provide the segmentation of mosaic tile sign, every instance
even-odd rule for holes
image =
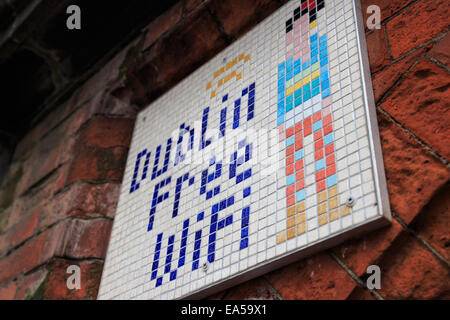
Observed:
[[[138,116],[130,149],[100,288],[99,299],[164,299],[199,298],[272,270],[313,252],[333,245],[347,238],[366,232],[389,222],[390,214],[373,100],[359,0],[294,0],[286,4],[198,70],[141,112]]]

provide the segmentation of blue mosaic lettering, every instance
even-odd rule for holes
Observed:
[[[147,173],[149,164],[149,160],[151,153],[151,152],[147,153],[147,149],[145,149],[137,155],[137,158],[135,164],[132,180],[130,189],[130,193],[132,193],[136,190],[140,188],[140,181],[138,184],[137,179],[141,160],[145,155],[146,157],[144,164],[143,172],[141,177],[141,181],[145,180],[147,176]]]
[[[182,176],[179,177],[176,182],[175,191],[175,197],[173,209],[172,218],[176,217],[178,214],[179,203],[180,199],[183,182],[189,180],[187,185],[191,186],[194,182],[195,181],[195,177],[189,178],[189,173],[187,173]]]
[[[172,140],[170,137],[167,141],[166,151],[165,153],[165,157],[162,169],[158,170],[159,162],[160,155],[162,146],[160,145],[157,147],[155,157],[152,175],[151,180],[153,180],[158,177],[162,174],[166,172],[168,169],[170,153],[171,149]]]

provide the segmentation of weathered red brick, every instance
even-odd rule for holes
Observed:
[[[50,149],[52,145],[57,145],[53,142],[58,138],[62,140],[61,134],[66,130],[65,123],[70,115],[73,111],[66,102],[58,106],[49,114],[36,124],[36,126],[29,131],[23,139],[19,142],[14,155],[14,160],[23,160],[31,156],[33,151],[36,155],[36,147],[38,152],[45,152]],[[45,144],[44,149],[39,146],[43,144]],[[48,137],[53,136],[54,138]]]
[[[166,32],[174,27],[180,20],[182,16],[183,12],[183,3],[180,1],[175,4],[168,10],[154,20],[152,22],[146,29],[146,37],[144,45],[142,50],[146,50],[149,47]]]
[[[212,1],[206,4],[206,5],[220,21],[226,34],[233,37],[238,38],[276,10],[276,9],[280,7],[280,3],[270,0],[243,0],[239,1],[227,0],[221,1]]]
[[[197,9],[202,4],[203,0],[186,0],[185,3],[184,13],[182,14],[186,15],[190,14],[193,11]]]
[[[37,185],[31,190],[24,195],[20,197],[16,197],[13,204],[11,213],[8,222],[8,229],[20,221],[23,217],[28,215],[31,212],[38,209],[43,207],[53,196],[55,191],[55,184],[58,178],[56,174],[52,174],[43,181]]]
[[[70,168],[70,163],[66,163],[64,164],[58,168],[56,175],[57,175],[56,180],[54,186],[54,194],[58,193],[65,187],[67,178],[69,174]]]
[[[434,255],[423,245],[417,239],[405,233],[390,249],[386,254],[380,264],[381,272],[381,288],[378,292],[386,299],[438,299],[449,295],[450,287],[449,276],[450,276],[448,267]]]
[[[222,290],[224,291],[221,291],[217,293],[207,297],[206,300],[222,300],[225,295],[227,292],[227,290]]]
[[[432,62],[428,59],[422,59],[410,72],[406,78],[402,82],[382,104],[381,107],[423,141],[430,146],[439,154],[450,161],[450,124],[448,120],[450,117],[450,77],[447,71]]]
[[[33,168],[33,170],[26,170],[24,178],[19,188],[19,194],[22,194],[38,182],[47,176],[57,168],[60,162],[61,153],[64,149],[65,139],[64,128],[61,127],[56,130],[52,131],[40,141],[36,148],[26,163],[27,168]]]
[[[375,300],[375,299],[366,288],[363,288],[359,286],[358,285],[348,298],[348,300]]]
[[[15,296],[18,285],[16,281],[15,281],[13,282],[12,282],[3,287],[0,287],[0,300],[13,300]]]
[[[69,99],[68,104],[72,110],[74,110],[83,105],[101,92],[105,92],[105,89],[113,90],[118,85],[119,85],[123,77],[122,66],[128,54],[128,51],[139,43],[140,39],[139,38],[132,41],[103,66],[97,73],[84,83],[81,88],[76,91]],[[99,105],[100,109],[103,106]]]
[[[67,136],[74,138],[81,128],[83,128],[86,123],[94,116],[94,112],[89,109],[93,108],[90,104],[91,100],[95,99],[91,99],[90,101],[86,103],[80,107],[76,108],[71,116],[66,120],[67,122],[66,127],[67,125]],[[104,96],[105,94],[103,91],[98,93],[98,95]],[[96,105],[100,103],[99,101],[95,101]],[[69,148],[65,147],[66,151]]]
[[[430,55],[448,67],[450,67],[450,33],[446,33],[448,34],[436,44],[429,53]]]
[[[106,252],[109,241],[112,225],[111,220],[101,219],[96,219],[92,220],[74,220],[66,236],[68,240],[65,247],[65,256],[76,259],[87,258],[103,258],[106,256]]]
[[[71,162],[73,158],[76,151],[76,143],[78,139],[77,133],[84,124],[88,121],[91,116],[88,106],[84,105],[84,106],[73,112],[64,122],[61,126],[64,126],[64,132],[60,132],[60,134],[64,134],[64,138],[62,142],[60,156],[58,165],[63,165]]]
[[[368,52],[369,57],[370,69],[372,73],[376,72],[390,64],[390,58],[389,54],[387,41],[385,35],[385,29],[384,25],[381,29],[372,31],[367,34],[366,37]]]
[[[69,175],[66,181],[66,185],[78,181],[104,182],[109,181],[121,181],[126,162],[128,150],[127,148],[119,147],[104,149],[105,148],[87,147],[82,147],[80,152],[78,153],[73,162],[70,169]]]
[[[449,25],[448,19],[450,4],[447,0],[437,0],[435,1],[419,1],[407,8],[388,22],[386,26],[392,54],[394,59],[398,58],[425,42],[430,40],[448,29]]]
[[[291,300],[300,299],[304,300],[327,299],[346,299],[354,289],[356,284],[350,276],[326,253],[320,253],[310,258],[305,259],[265,275],[268,280],[279,293],[283,299]]]
[[[174,30],[163,39],[159,39],[145,54],[139,67],[133,74],[128,76],[128,81],[126,85],[135,92],[132,103],[144,105],[160,95],[212,57],[225,47],[227,43],[223,36],[220,32],[214,19],[205,7],[202,6],[190,15],[184,18],[177,26]]]
[[[222,299],[229,300],[277,300],[277,298],[269,289],[261,278],[257,278],[234,287],[230,289],[227,293]]]
[[[8,224],[9,217],[12,209],[11,205],[10,207],[9,207],[5,209],[0,209],[0,233],[2,233],[5,228],[6,230],[6,227]],[[0,242],[0,248],[1,246],[1,240]]]
[[[391,209],[408,224],[412,221],[440,187],[444,185],[450,177],[450,172],[445,166],[402,130],[398,126],[381,114],[378,114],[378,118],[382,149],[390,201]]]
[[[5,209],[11,206],[18,191],[17,191],[23,177],[23,169],[22,164],[16,163],[18,162],[13,162],[9,168],[8,173],[4,179],[0,189],[0,211]]]
[[[362,0],[361,3],[362,10],[364,18],[364,21],[367,21],[368,16],[367,11],[368,6],[372,5],[376,5],[380,7],[381,13],[381,21],[383,21],[392,16],[392,15],[408,5],[415,0]]]
[[[132,97],[132,92],[127,88],[122,87],[113,92],[101,95],[100,93],[92,98],[88,103],[87,107],[91,115],[98,115],[120,117],[126,118],[135,119],[138,111],[139,107],[131,103]]]
[[[11,227],[17,223],[20,219],[24,210],[23,211],[24,204],[24,200],[19,198],[15,199],[10,209],[9,215],[7,223],[4,227],[4,229],[7,229]]]
[[[133,131],[134,123],[134,119],[114,118],[97,118],[90,121],[82,134],[79,142],[84,146],[105,148],[120,147],[124,147],[128,148],[130,144]]]
[[[8,223],[9,218],[12,208],[11,206],[5,209],[0,209],[0,234],[5,229]],[[0,246],[1,248],[1,244],[0,242]]]
[[[114,216],[120,190],[120,183],[109,183],[98,185],[94,185],[87,183],[76,183],[71,185],[57,196],[44,207],[43,213],[39,223],[39,229],[41,230],[67,217],[89,218],[102,217],[112,217]]]
[[[61,248],[65,231],[67,227],[67,223],[64,222],[59,224],[31,239],[7,256],[0,260],[0,283],[14,279],[17,275],[25,273],[47,261],[56,254],[61,254]]]
[[[7,252],[9,248],[8,235],[7,233],[3,233],[5,234],[0,234],[0,257],[3,257]]]
[[[8,239],[12,247],[13,247],[21,243],[30,237],[34,232],[38,223],[38,220],[41,213],[42,209],[38,208],[32,212],[27,216],[23,218],[21,222],[14,226],[12,230],[11,237]]]
[[[107,139],[117,139],[117,145],[130,145],[125,143],[128,137],[124,124],[128,121],[132,122],[136,115],[137,107],[129,104],[128,101],[123,101],[114,96],[108,91],[100,91],[81,107],[74,111],[72,115],[66,120],[65,127],[65,132],[66,136],[61,156],[60,163],[65,163],[73,159],[73,154],[76,150],[77,134],[80,130],[85,129],[86,123],[91,120],[88,127],[89,131],[95,129],[92,124],[97,123],[98,126],[101,120],[94,117],[101,116],[105,122],[109,120],[111,124],[120,126],[118,132],[104,131],[105,137],[103,143],[107,142]],[[98,130],[108,130],[106,126],[100,127],[96,131],[91,131],[84,134],[99,134]],[[99,136],[89,136],[89,138],[98,138],[93,142],[98,142]],[[118,117],[116,118],[105,118],[105,116]],[[130,124],[131,131],[134,125]],[[81,141],[87,141],[85,139]]]
[[[38,143],[40,143],[40,139],[44,136],[46,136],[53,131],[57,131],[61,128],[66,129],[65,124],[70,117],[72,112],[75,111],[71,107],[67,101],[58,106],[49,114],[42,120],[37,124],[37,130],[39,133],[38,139]]]
[[[80,120],[80,110],[75,110],[74,106],[69,106],[69,102],[66,102],[54,109],[55,110],[37,124],[36,127],[29,131],[25,137],[19,142],[14,155],[14,160],[20,160],[22,161],[31,156],[33,151],[35,156],[38,152],[45,153],[47,149],[51,149],[51,145],[56,145],[54,141],[58,139],[64,142],[67,137],[74,133],[74,130],[79,128],[82,123],[76,125],[75,122]],[[37,149],[42,149],[41,144],[46,144],[47,146],[41,150],[34,150]],[[86,118],[82,121],[85,122]]]
[[[88,299],[92,300],[97,298],[103,267],[103,263],[96,261],[92,261],[74,262],[57,259],[50,264],[47,280],[41,285],[43,290],[39,290],[42,294],[42,296],[36,298],[45,299],[57,300],[66,299],[73,300]],[[71,265],[77,265],[80,267],[81,275],[80,279],[81,287],[79,290],[73,289],[71,290],[67,288],[67,280],[70,275],[67,272],[67,268]]]
[[[17,162],[22,161],[28,158],[34,149],[34,147],[39,140],[40,136],[37,134],[36,130],[38,129],[34,128],[27,133],[26,133],[24,137],[18,142],[14,152],[13,159],[12,157],[13,162]]]
[[[46,268],[42,268],[24,277],[24,278],[21,282],[16,294],[15,299],[18,300],[23,300],[32,299],[38,294],[37,290],[45,280],[48,273]]]
[[[448,260],[450,260],[450,221],[449,217],[450,207],[450,187],[447,183],[439,192],[423,209],[419,216],[412,223],[411,227],[435,249]]]
[[[425,54],[426,48],[421,48],[415,52],[410,55],[405,57],[389,66],[385,68],[376,74],[372,76],[372,81],[375,100],[377,103],[381,99],[394,84],[399,80],[401,76],[404,76],[406,72],[410,69],[413,64],[417,61]]]
[[[9,229],[3,234],[0,237],[0,256],[2,256],[10,249],[15,247],[33,235],[34,232],[38,223],[38,219],[42,209],[37,209],[32,212],[26,216],[22,218],[19,222]]]
[[[333,252],[359,277],[363,276],[366,272],[368,266],[377,263],[384,253],[390,246],[395,239],[400,235],[402,228],[398,222],[393,218],[392,225],[370,233],[364,237],[345,242],[337,247],[333,248]]]

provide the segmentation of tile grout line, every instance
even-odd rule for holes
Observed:
[[[449,162],[435,151],[418,137],[414,133],[409,130],[386,111],[380,106],[387,100],[387,99],[391,94],[401,83],[406,77],[413,68],[425,57],[429,58],[426,52],[424,54],[420,55],[417,59],[399,78],[383,95],[376,104],[376,108],[391,121],[399,127],[435,157],[446,166],[449,167]],[[403,59],[412,54],[419,49],[427,45],[428,43],[435,42],[438,40],[443,38],[448,32],[445,32],[418,47],[414,49],[409,53],[399,60]],[[396,62],[394,60],[393,64]]]
[[[405,53],[401,56],[397,58],[392,58],[389,64],[384,66],[383,68],[375,72],[371,73],[371,77],[373,78],[374,76],[379,74],[388,68],[401,61],[417,52],[419,50],[425,47],[430,44],[434,43],[435,45],[446,36],[449,30],[447,30],[427,41],[422,43],[416,47]],[[388,43],[388,51],[390,51],[390,42],[389,41],[387,37],[386,40]],[[422,57],[425,55],[429,55],[426,53],[421,56]],[[386,37],[388,36],[386,32]],[[366,35],[367,37],[367,32]],[[391,54],[390,52],[388,53]]]
[[[450,72],[450,70],[446,65],[442,63],[438,60],[432,56],[427,53],[426,52],[426,57],[433,62],[448,72]]]
[[[376,104],[376,108],[391,121],[399,127],[406,133],[410,136],[418,143],[428,151],[436,158],[446,166],[449,167],[449,162],[435,151],[418,137],[414,133],[409,130],[386,111],[381,107],[382,103],[386,101],[391,94],[401,83],[406,77],[409,73],[424,57],[428,57],[427,53],[423,53],[425,54],[420,55],[417,59],[382,96]],[[412,54],[417,50],[428,44],[428,43],[435,42],[439,39],[441,39],[445,36],[447,32],[445,32],[436,37],[420,46],[415,49],[406,55]],[[407,57],[407,56],[400,58],[403,59]]]
[[[414,230],[408,227],[408,225],[397,215],[393,212],[392,211],[392,215],[395,220],[401,225],[403,229],[413,236],[418,239],[418,241],[422,243],[426,248],[440,260],[449,268],[450,268],[450,262],[448,261],[434,248],[423,238]]]
[[[383,24],[387,26],[387,23],[394,19],[396,17],[400,15],[409,8],[421,1],[422,0],[415,0],[410,3],[399,9],[393,13],[388,17],[381,21],[381,24]]]
[[[229,288],[225,290],[225,291],[220,298],[220,300],[225,300],[225,297],[228,296],[232,288]]]
[[[391,47],[387,30],[387,26],[386,23],[383,27],[385,35],[387,46],[389,56],[390,64],[391,65],[395,63],[395,59],[393,57]]]
[[[399,127],[412,138],[424,148],[428,151],[437,159],[443,164],[447,167],[450,167],[449,163],[445,158],[440,155],[413,133],[405,127],[388,113],[383,109],[382,110],[381,106],[377,106],[377,109],[391,121]]]
[[[261,278],[262,280],[272,293],[276,296],[278,300],[284,300],[280,293],[276,289],[265,277],[266,276],[262,276]]]
[[[389,87],[377,102],[375,106],[379,106],[384,102],[385,102],[390,95],[401,83],[406,77],[409,73],[419,62],[425,55],[426,54],[422,54],[422,55],[418,57],[416,61],[414,61],[408,69],[402,74],[400,76],[391,87]]]

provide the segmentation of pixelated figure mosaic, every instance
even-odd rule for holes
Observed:
[[[140,113],[137,119],[120,195],[99,294],[99,299],[172,299],[205,295],[236,283],[241,275],[257,274],[263,267],[325,241],[331,242],[339,236],[385,220],[388,211],[379,200],[382,193],[384,177],[376,174],[375,144],[371,140],[371,129],[363,67],[358,36],[355,0],[293,0],[286,4],[245,35]],[[349,197],[356,200],[349,205]]]
[[[277,123],[279,127],[279,139],[286,142],[286,185],[287,209],[286,232],[280,232],[277,236],[277,242],[282,242],[306,231],[304,154],[303,141],[306,136],[313,135],[317,202],[317,212],[320,226],[339,218],[336,166],[334,150],[334,137],[332,121],[328,60],[327,35],[317,33],[316,22],[316,13],[324,8],[324,0],[303,0],[293,13],[293,17],[286,21],[286,62],[281,63],[278,67],[278,114]],[[349,214],[349,207],[342,206],[341,215]],[[301,112],[308,105],[308,113]]]

